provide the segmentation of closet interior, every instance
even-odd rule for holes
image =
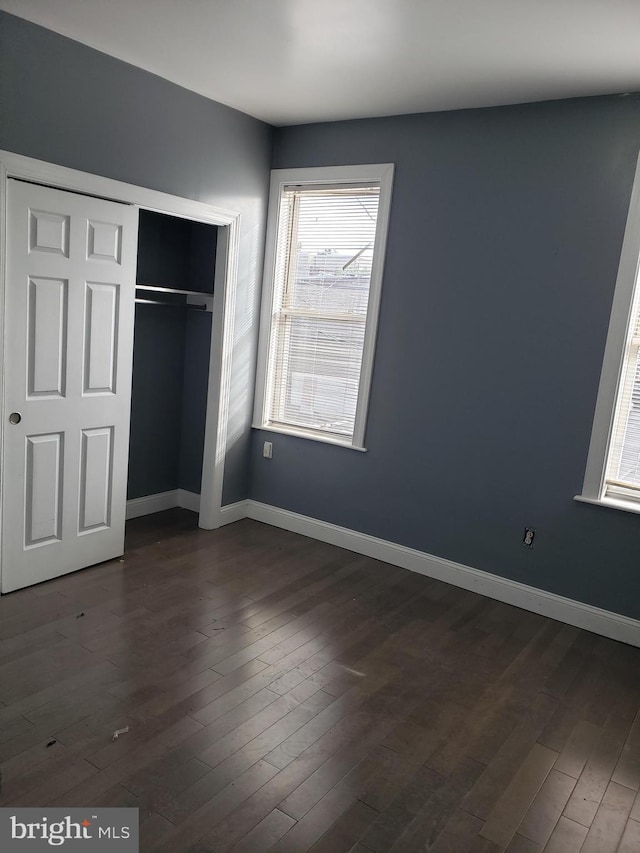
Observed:
[[[128,485],[128,500],[175,492],[175,504],[195,509],[199,503],[201,484],[210,355],[217,227],[146,210],[140,210],[139,223]]]

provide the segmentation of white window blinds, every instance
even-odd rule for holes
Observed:
[[[370,182],[365,185],[324,185],[284,186],[281,192],[275,255],[271,323],[268,347],[263,422],[265,426],[281,427],[345,439],[353,438],[359,393],[380,193],[380,185]]]
[[[625,349],[611,439],[605,475],[605,496],[640,500],[640,308],[640,289],[636,284],[636,295],[634,299],[630,326]]]

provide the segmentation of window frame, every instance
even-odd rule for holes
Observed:
[[[633,330],[631,321],[635,298],[640,288],[639,276],[640,272],[640,158],[639,154],[635,172],[610,318],[591,435],[584,480],[581,494],[575,496],[575,500],[587,503],[633,512],[640,513],[640,497],[626,499],[605,494],[606,471],[613,434],[613,429],[623,372],[625,356]]]
[[[253,428],[322,442],[366,452],[365,441],[366,426],[371,387],[390,211],[394,163],[363,165],[278,169],[271,172],[264,266],[253,423]],[[341,436],[301,427],[270,423],[266,420],[268,355],[271,341],[277,241],[281,198],[284,187],[294,184],[304,187],[343,184],[347,187],[368,182],[379,184],[380,191],[373,258],[366,318],[363,351],[353,436]]]

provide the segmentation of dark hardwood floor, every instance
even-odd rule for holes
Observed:
[[[214,532],[199,531],[193,513],[174,510],[129,523],[127,557],[0,598],[0,765],[3,777],[0,805],[133,806],[140,809],[141,850],[162,853],[276,853],[410,853],[427,850],[436,853],[637,853],[640,849],[640,651],[409,572],[252,521],[243,521]],[[113,731],[127,726],[130,731],[113,742]]]

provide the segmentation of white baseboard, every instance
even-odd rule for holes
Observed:
[[[165,492],[133,499],[127,501],[126,516],[127,520],[159,512],[176,507],[181,507],[199,513],[200,495],[180,489]]]
[[[164,492],[129,500],[127,501],[126,512],[126,518],[127,520],[163,511],[178,506],[177,497],[177,490]]]
[[[240,520],[248,517],[248,508],[250,501],[245,500],[228,505],[222,507],[220,511],[220,527]]]
[[[246,517],[316,539],[402,568],[407,569],[559,621],[635,646],[640,646],[640,621],[463,565],[378,538],[272,506],[250,500],[222,508],[226,524]]]
[[[200,509],[200,495],[183,489],[177,489],[177,506],[199,513]]]

